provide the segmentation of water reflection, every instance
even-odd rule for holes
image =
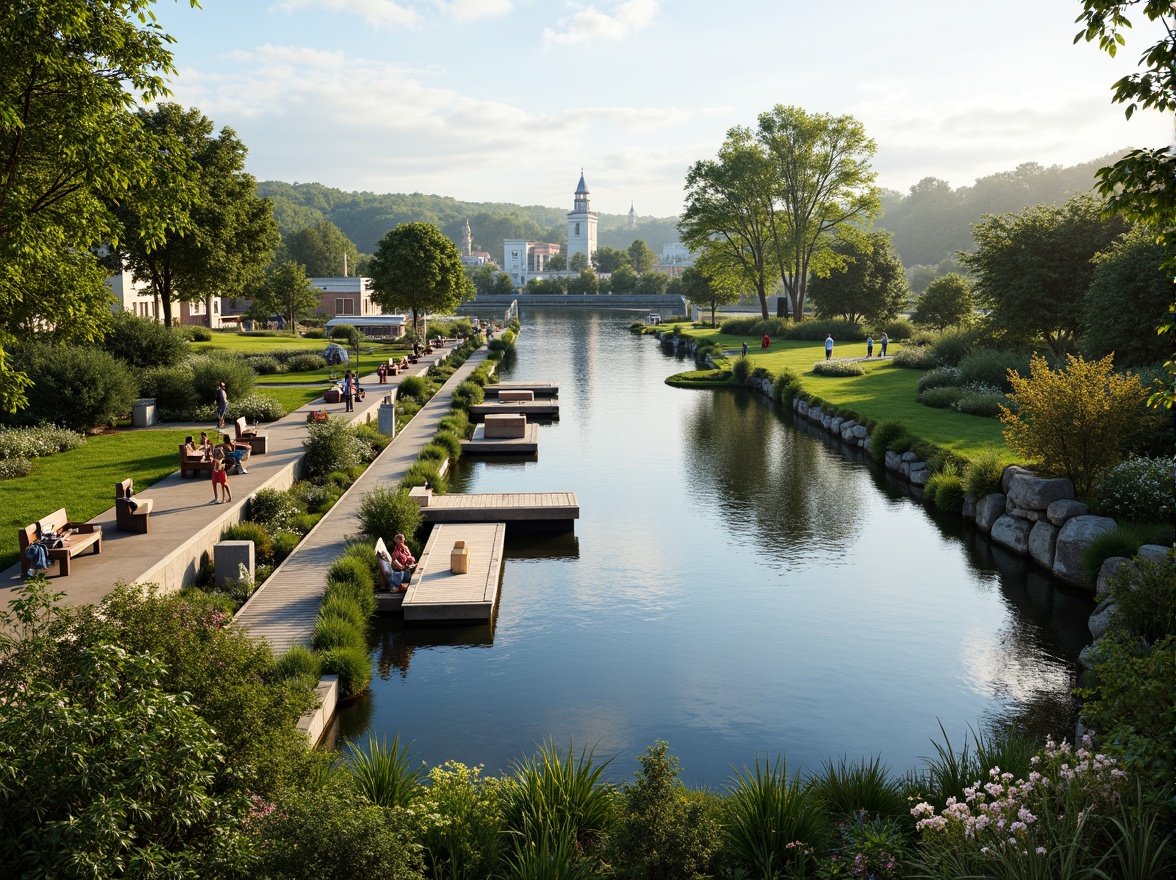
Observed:
[[[733,766],[784,750],[792,766],[816,766],[827,757],[879,754],[897,771],[918,765],[941,721],[956,742],[971,725],[1017,724],[1035,732],[1064,732],[1070,720],[1069,682],[1091,604],[950,518],[911,500],[908,489],[853,450],[753,394],[671,389],[661,380],[683,366],[651,341],[624,331],[633,315],[526,309],[516,367],[503,366],[503,380],[550,380],[560,385],[561,420],[540,427],[538,461],[465,461],[450,480],[454,491],[575,491],[582,511],[573,534],[508,538],[501,599],[494,627],[423,629],[381,619],[373,635],[375,677],[372,696],[343,713],[341,733],[401,734],[431,764],[453,759],[501,770],[549,735],[625,756],[612,767],[614,779],[629,775],[632,757],[658,738],[669,740],[690,783],[721,785]]]

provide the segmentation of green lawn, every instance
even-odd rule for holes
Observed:
[[[72,521],[86,521],[113,506],[115,483],[130,477],[134,479],[136,492],[178,470],[177,447],[191,431],[185,429],[136,431],[107,434],[89,438],[85,446],[72,451],[34,460],[32,473],[28,477],[0,482],[0,504],[7,513],[0,523],[0,567],[7,568],[19,558],[18,530],[61,507],[66,507]]]
[[[277,399],[288,412],[293,412],[315,399],[321,397],[324,389],[320,387],[314,388],[290,387],[259,387],[255,389],[257,393],[261,393],[269,397]]]
[[[798,376],[805,391],[831,403],[877,421],[896,419],[904,423],[912,434],[964,457],[972,457],[985,449],[996,449],[1009,461],[1016,459],[1003,441],[1002,424],[998,420],[927,407],[917,404],[917,385],[921,372],[897,367],[890,361],[861,362],[866,374],[859,377],[824,377],[812,373],[813,364],[824,359],[824,341],[773,341],[767,353],[759,349],[759,340],[683,325],[683,333],[693,337],[713,339],[726,349],[739,349],[744,341],[749,341],[748,357],[753,368],[763,367],[775,375],[786,367]],[[837,346],[834,356],[865,357],[865,342],[855,342]],[[891,354],[901,347],[891,342]]]

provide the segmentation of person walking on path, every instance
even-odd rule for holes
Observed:
[[[830,333],[825,340],[825,350],[826,360],[830,360],[833,352],[834,342]]]
[[[212,463],[211,476],[213,495],[212,503],[218,504],[232,501],[231,493],[229,487],[226,467],[227,463],[223,447],[217,446],[212,449],[211,459]],[[223,500],[218,495],[218,486],[222,488]]]
[[[869,335],[866,340],[867,346],[867,360],[873,356],[874,341],[872,335]]]
[[[888,337],[887,332],[883,332],[881,336],[880,343],[881,344],[880,357],[887,357]]]
[[[378,367],[377,371],[379,380],[379,384],[384,384],[386,383],[388,367],[386,363],[381,363]]]
[[[353,412],[354,394],[354,385],[351,371],[347,370],[344,377],[343,388],[343,394],[345,402],[345,412]]]
[[[742,344],[742,356],[745,357],[747,356],[748,346],[746,340]]]
[[[218,385],[215,394],[215,401],[218,419],[218,430],[223,429],[227,413],[228,405],[226,386],[225,382],[221,381]]]

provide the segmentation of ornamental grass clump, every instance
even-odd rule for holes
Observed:
[[[394,536],[401,533],[409,537],[413,536],[420,526],[422,518],[420,506],[409,495],[406,489],[394,489],[386,487],[379,487],[363,495],[361,501],[358,516],[362,532],[373,541],[382,538],[387,546],[391,547]]]
[[[1124,523],[1118,525],[1113,530],[1096,535],[1083,549],[1080,560],[1084,572],[1093,580],[1097,578],[1102,566],[1107,559],[1114,557],[1133,558],[1138,552],[1140,547],[1151,541],[1157,530],[1140,524]]]
[[[884,461],[886,452],[892,450],[892,445],[909,436],[905,424],[896,420],[884,420],[876,425],[871,435],[872,439],[871,452],[875,460],[879,462]]]
[[[813,363],[813,373],[817,375],[838,377],[861,376],[865,371],[859,362],[848,359],[834,359]]]
[[[372,675],[370,658],[365,647],[349,647],[328,650],[320,653],[320,662],[323,675],[334,674],[339,676],[339,683],[344,697],[352,697],[363,693],[370,684]]]
[[[365,749],[358,748],[354,743],[348,745],[343,764],[363,798],[373,805],[387,808],[396,807],[407,808],[421,788],[422,766],[409,752],[409,744],[402,746],[397,735],[389,746],[385,739],[369,735]]]
[[[997,765],[986,772],[987,781],[975,780],[963,788],[962,799],[949,797],[941,811],[925,800],[910,810],[921,838],[921,866],[935,876],[1055,877],[1104,876],[1094,870],[1111,868],[1110,876],[1120,876],[1111,841],[1127,788],[1127,775],[1115,759],[1093,752],[1089,736],[1076,752],[1066,743],[1058,745],[1048,738],[1043,752],[1032,759],[1033,768],[1023,779]]]
[[[333,616],[324,616],[320,613],[315,625],[310,646],[315,650],[321,652],[337,649],[354,648],[366,651],[366,640],[364,629],[345,619]]]
[[[957,386],[961,384],[961,376],[959,368],[955,367],[945,366],[935,368],[923,374],[918,380],[918,390],[922,392],[932,388],[938,388],[950,386]]]
[[[963,394],[959,388],[952,386],[940,386],[930,388],[920,393],[917,399],[920,404],[931,407],[945,409],[953,408],[960,400]]]
[[[1099,514],[1121,520],[1136,522],[1171,521],[1173,514],[1173,464],[1170,459],[1160,458],[1135,457],[1123,462],[1101,473],[1094,481],[1092,507]]]
[[[1000,492],[1004,465],[998,453],[993,450],[985,450],[976,457],[969,461],[963,472],[964,487],[967,495],[978,500],[991,494]]]
[[[760,877],[805,876],[814,848],[825,834],[824,815],[820,806],[801,784],[798,776],[788,777],[783,758],[778,758],[774,764],[761,763],[757,756],[753,770],[746,768],[736,774],[733,786],[726,798],[723,828],[724,847],[729,856],[741,867]]]
[[[807,789],[820,807],[831,817],[848,816],[863,811],[871,816],[894,817],[905,815],[908,806],[905,794],[900,783],[893,778],[879,756],[869,759],[861,758],[852,762],[842,757],[837,763],[826,759],[820,771],[810,776],[807,782]]]

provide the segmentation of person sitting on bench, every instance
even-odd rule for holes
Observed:
[[[249,457],[252,447],[247,443],[239,444],[233,441],[229,435],[225,434],[222,441],[222,447],[227,468],[230,464],[236,465],[238,473],[243,474],[248,473],[243,464]]]
[[[397,534],[394,538],[394,544],[391,554],[391,559],[394,565],[402,569],[406,574],[406,579],[410,575],[416,564],[416,560],[407,546],[404,534]]]
[[[381,591],[390,592],[405,592],[407,588],[407,578],[408,574],[399,563],[394,562],[390,556],[385,551],[381,551],[376,554],[381,576]]]

